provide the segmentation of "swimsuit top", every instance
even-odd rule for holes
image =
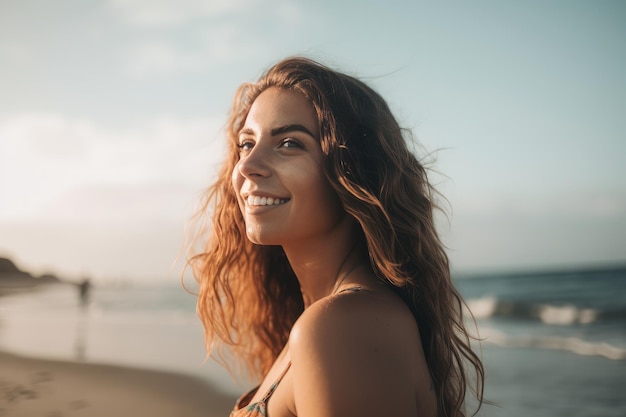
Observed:
[[[255,388],[249,392],[240,397],[229,417],[263,417],[267,416],[267,402],[274,392],[290,368],[291,362],[289,362],[285,369],[275,383],[269,388],[267,392],[260,401],[250,404],[248,403],[256,393],[259,387]]]

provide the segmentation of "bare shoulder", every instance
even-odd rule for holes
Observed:
[[[410,311],[400,298],[390,292],[374,292],[366,290],[359,291],[347,291],[318,301],[305,310],[293,328],[290,342],[298,344],[301,338],[305,346],[314,346],[318,344],[336,349],[335,342],[342,345],[353,343],[364,343],[363,348],[357,351],[365,351],[367,346],[393,350],[401,349],[398,342],[406,342],[410,339],[415,338],[414,342],[419,342],[419,331],[416,323]]]
[[[295,325],[289,341],[293,372],[294,400],[299,416],[307,417],[306,410],[327,410],[315,415],[363,415],[415,415],[417,410],[416,399],[421,391],[430,389],[430,378],[424,357],[417,325],[408,307],[391,291],[366,291],[346,292],[321,300],[307,308]]]

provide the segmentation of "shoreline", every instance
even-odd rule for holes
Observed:
[[[0,416],[23,417],[58,417],[87,416],[91,417],[134,416],[169,417],[173,416],[200,417],[227,416],[230,412],[237,398],[221,392],[206,381],[186,374],[128,367],[33,358],[0,351]]]

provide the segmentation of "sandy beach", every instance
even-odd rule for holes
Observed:
[[[157,371],[144,370],[113,366],[33,359],[0,352],[0,417],[69,417],[74,416],[107,417],[145,416],[158,417],[192,417],[196,416],[211,417],[228,416],[236,398],[218,392],[205,381],[189,376]]]

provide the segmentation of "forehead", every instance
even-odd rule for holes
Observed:
[[[275,87],[270,87],[264,91],[255,99],[245,120],[244,127],[259,131],[276,128],[287,125],[298,124],[302,125],[312,132],[316,133],[319,131],[317,118],[313,107],[309,101],[303,96],[295,92]]]

